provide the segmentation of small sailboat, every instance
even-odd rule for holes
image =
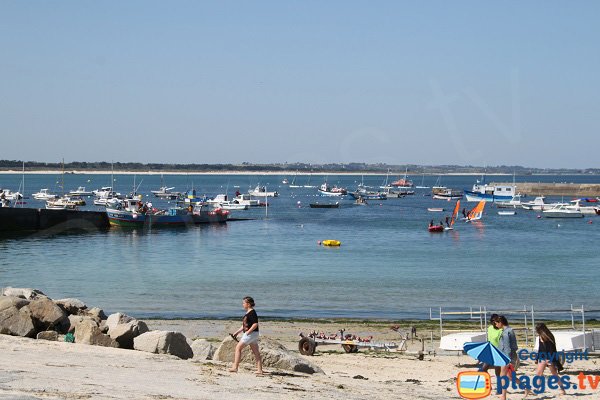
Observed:
[[[297,172],[296,173],[293,178],[290,184],[289,185],[290,188],[300,188],[304,187],[302,185],[298,185],[296,184]]]
[[[311,179],[312,173],[311,173],[308,178],[307,184],[302,187],[307,188],[316,188],[316,186],[312,185],[310,185],[310,181]]]
[[[457,200],[451,219],[449,226],[445,227],[444,230],[446,231],[453,230],[453,226],[457,218],[458,212],[460,208],[460,200]]]
[[[480,200],[475,207],[471,210],[469,212],[464,220],[467,222],[471,222],[474,221],[479,220],[483,217],[482,216],[485,206],[486,200]]]
[[[422,181],[420,185],[414,187],[417,189],[427,189],[431,188],[429,186],[425,186],[424,184],[424,180],[425,174],[423,174],[422,179]]]

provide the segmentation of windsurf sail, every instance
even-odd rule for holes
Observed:
[[[453,213],[451,219],[450,223],[450,227],[452,227],[454,224],[458,214],[460,206],[460,200],[457,200]]]
[[[467,222],[481,219],[484,209],[486,201],[485,200],[481,200],[468,214],[466,220]]]

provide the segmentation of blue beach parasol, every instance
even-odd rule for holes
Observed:
[[[486,364],[494,366],[504,366],[509,364],[511,360],[493,345],[489,342],[469,342],[464,344],[463,349],[468,355]]]

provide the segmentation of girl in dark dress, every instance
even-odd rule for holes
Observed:
[[[238,333],[243,332],[242,337],[236,347],[235,352],[234,362],[230,372],[237,372],[240,363],[242,350],[247,345],[249,345],[255,357],[257,365],[257,375],[261,375],[263,374],[261,358],[258,345],[259,335],[258,317],[254,308],[255,303],[252,297],[243,297],[242,305],[246,312],[242,320],[242,324],[241,328],[231,335],[236,341]]]
[[[556,355],[557,351],[555,337],[544,323],[538,323],[535,328],[539,338],[538,354],[536,376],[543,376],[546,367],[548,367],[552,375],[557,377],[558,383],[560,387],[560,394],[565,395],[566,393],[558,374],[558,369],[562,369],[562,366]],[[527,396],[532,394],[531,390],[526,390],[525,395]]]

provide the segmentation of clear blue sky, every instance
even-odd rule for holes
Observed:
[[[478,1],[159,1],[0,1],[0,159],[91,161],[99,160],[192,163],[281,162],[372,162],[432,164],[519,165],[542,167],[598,167],[600,104],[600,1],[507,1],[494,3]]]

